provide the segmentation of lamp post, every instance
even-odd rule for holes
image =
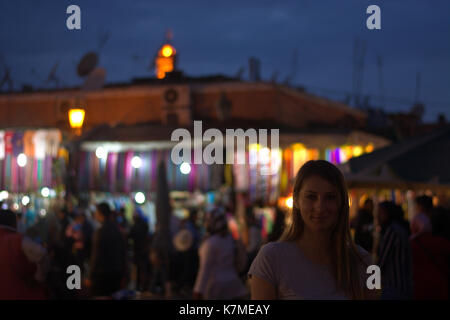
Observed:
[[[68,142],[67,147],[69,152],[69,156],[67,165],[68,167],[66,179],[66,201],[70,199],[72,196],[77,194],[77,187],[75,182],[77,175],[77,160],[78,156],[77,154],[80,142],[74,137],[72,137],[76,139],[69,139],[72,140]],[[85,110],[81,108],[73,108],[68,111],[68,115],[70,126],[76,136],[81,136],[85,115]]]
[[[78,109],[70,109],[68,113],[70,126],[75,132],[77,136],[81,135],[81,132],[84,121],[85,115],[85,110],[80,108],[76,108]]]

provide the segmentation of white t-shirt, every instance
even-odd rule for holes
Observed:
[[[344,300],[348,298],[344,292],[337,290],[333,276],[325,266],[315,264],[306,257],[296,243],[292,242],[280,242],[268,243],[262,247],[253,262],[248,273],[249,276],[254,275],[271,283],[277,288],[278,299],[287,300],[303,299],[312,300]],[[358,246],[360,253],[365,261],[370,261],[370,257],[368,253]]]

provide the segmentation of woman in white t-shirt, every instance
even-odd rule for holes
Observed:
[[[298,173],[294,183],[293,200],[293,208],[286,227],[280,241],[269,243],[262,247],[252,264],[248,273],[250,278],[252,299],[361,299],[374,298],[379,293],[366,288],[366,281],[369,276],[366,271],[367,266],[371,264],[369,254],[353,243],[349,229],[349,207],[348,194],[344,178],[339,169],[327,161],[318,160],[305,163]]]

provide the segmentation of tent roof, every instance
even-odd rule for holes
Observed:
[[[410,184],[435,186],[440,185],[450,185],[450,126],[447,126],[424,136],[420,136],[402,141],[388,146],[356,158],[351,159],[341,167],[350,184],[355,183],[353,184],[400,185]]]

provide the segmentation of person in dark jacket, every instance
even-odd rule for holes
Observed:
[[[374,227],[373,210],[373,202],[370,198],[365,200],[364,205],[358,212],[356,217],[352,221],[351,225],[355,230],[354,240],[356,244],[360,246],[369,252],[372,252],[373,246],[373,231]]]
[[[407,232],[404,227],[396,221],[397,208],[393,202],[386,201],[379,204],[378,211],[378,223],[381,228],[380,233],[380,239],[377,252],[378,260],[378,265],[381,271],[381,278],[383,290],[382,299],[396,299],[411,299],[413,294],[412,260],[411,253],[411,249]]]
[[[134,216],[134,224],[130,230],[129,237],[133,242],[133,255],[134,263],[137,269],[136,290],[141,291],[145,291],[148,279],[149,258],[150,248],[150,241],[149,228],[148,224],[144,218],[137,211]]]
[[[127,261],[126,257],[126,242],[117,224],[114,220],[110,207],[107,203],[100,203],[97,207],[95,218],[101,223],[101,227],[94,233],[91,260],[90,282],[91,288],[91,294],[94,296],[109,296],[123,288],[123,282],[126,277],[126,265]]]

